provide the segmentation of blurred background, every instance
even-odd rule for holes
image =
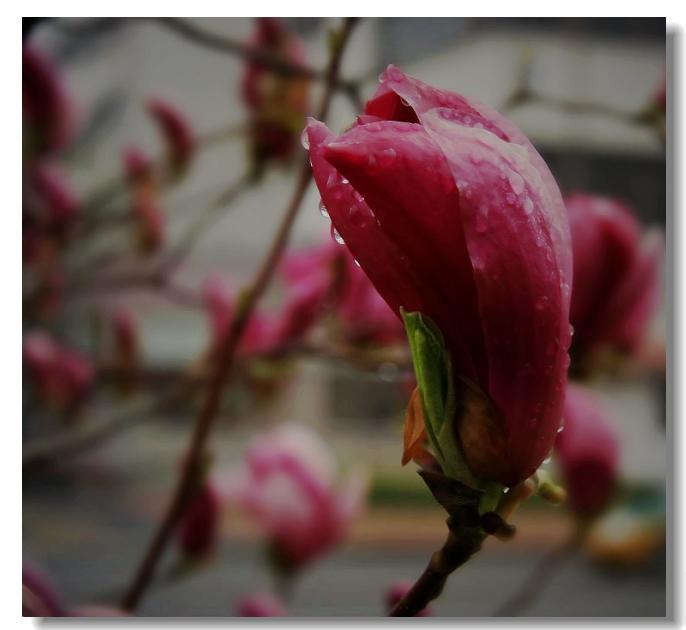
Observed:
[[[182,374],[199,374],[211,353],[217,314],[210,296],[230,302],[256,271],[284,211],[303,154],[297,132],[294,150],[272,161],[255,157],[254,108],[244,94],[248,61],[215,41],[258,45],[258,24],[247,18],[198,18],[170,24],[153,19],[25,19],[25,43],[51,67],[69,105],[70,137],[41,159],[60,170],[60,207],[79,206],[75,232],[42,244],[45,233],[26,206],[45,203],[45,177],[33,175],[31,152],[24,148],[24,408],[23,549],[25,559],[44,573],[68,605],[115,605],[129,582],[173,487],[203,389],[197,386],[162,406],[153,403],[176,389]],[[221,499],[217,540],[211,556],[180,570],[178,543],[172,544],[138,615],[232,616],[245,594],[273,589],[261,528],[231,501],[232,475],[258,436],[285,423],[305,424],[321,436],[344,472],[360,471],[368,481],[367,502],[343,539],[301,571],[288,601],[289,614],[307,616],[384,615],[384,592],[394,581],[415,579],[444,536],[444,517],[411,465],[401,467],[403,416],[412,384],[404,343],[342,337],[330,314],[301,334],[297,356],[255,360],[228,390],[211,442],[213,482]],[[665,23],[663,19],[581,19],[366,18],[355,27],[340,72],[355,88],[335,94],[328,124],[337,133],[346,128],[375,89],[378,75],[390,62],[427,83],[476,98],[510,117],[538,147],[566,195],[578,192],[621,199],[645,230],[664,231],[666,210],[664,130]],[[639,350],[603,359],[582,377],[606,407],[621,450],[616,494],[581,545],[558,562],[519,614],[535,616],[662,616],[666,615],[665,542],[665,300],[652,310]],[[553,507],[535,497],[516,514],[517,537],[507,543],[489,539],[480,555],[452,577],[432,614],[450,616],[492,616],[549,553],[566,545],[579,518],[567,506]],[[135,210],[137,183],[131,183],[131,147],[157,160],[169,150],[149,99],[157,99],[180,113],[195,137],[193,157],[180,173],[156,183],[153,210]],[[339,20],[319,18],[286,18],[281,26],[301,42],[301,63],[321,70],[328,59],[328,32]],[[330,243],[329,222],[319,214],[319,195],[312,183],[306,195],[288,248],[297,251]],[[139,279],[166,252],[181,253],[169,284]],[[79,356],[54,369],[65,378],[47,376],[41,353],[56,353],[55,342]],[[265,301],[265,310],[278,314],[290,298],[288,282],[276,280]],[[306,110],[314,111],[322,93],[322,81],[311,81]],[[27,336],[39,347],[28,355]]]

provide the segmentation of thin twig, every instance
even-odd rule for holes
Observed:
[[[306,65],[291,62],[281,56],[245,42],[214,33],[198,26],[186,19],[178,18],[153,18],[156,22],[183,37],[198,44],[219,52],[238,55],[267,67],[277,73],[287,76],[301,77],[306,79],[327,82],[329,77],[328,70],[323,70],[310,67]],[[360,82],[342,79],[336,76],[333,87],[349,94],[357,94]]]
[[[250,287],[245,291],[243,299],[239,304],[215,366],[208,391],[193,430],[181,473],[170,503],[155,533],[130,586],[123,597],[121,607],[127,611],[135,611],[150,584],[159,561],[186,508],[187,503],[193,491],[195,477],[204,455],[205,444],[219,408],[224,387],[230,374],[242,335],[258,302],[267,288],[289,239],[291,229],[311,178],[309,164],[305,161],[298,178],[292,198],[286,209],[284,217],[265,259]],[[346,18],[333,48],[327,72],[326,86],[318,118],[323,120],[327,116],[340,68],[343,53],[356,20],[352,18]]]
[[[543,591],[554,575],[579,549],[583,539],[583,530],[580,528],[575,530],[574,534],[560,545],[554,547],[545,554],[535,566],[528,578],[518,584],[517,590],[494,613],[493,617],[514,617],[521,616],[535,601]]]
[[[143,400],[134,403],[96,424],[86,423],[84,427],[50,438],[23,445],[22,462],[23,469],[27,469],[69,456],[95,446],[116,435],[125,429],[133,426],[140,422],[182,400],[202,381],[197,378],[186,377],[179,380],[169,387],[162,396],[147,397]]]

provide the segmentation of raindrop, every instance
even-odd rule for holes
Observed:
[[[536,310],[540,312],[544,311],[548,308],[549,300],[550,299],[546,296],[542,296],[537,300],[536,305]]]
[[[400,100],[403,106],[407,107],[411,107],[411,104],[403,97],[401,97]]]
[[[380,165],[386,167],[391,165],[395,161],[397,154],[394,148],[389,148],[381,152],[378,157]]]
[[[353,259],[354,263],[357,267],[361,267],[361,266],[357,259]]]
[[[320,200],[319,207],[319,211],[322,217],[329,219],[330,217],[328,210],[324,204],[322,200]]]
[[[331,235],[335,242],[339,244],[340,245],[344,245],[344,241],[343,239],[336,229],[335,229],[332,224],[331,229]]]
[[[524,179],[517,172],[511,171],[508,175],[509,182],[515,194],[519,195],[524,191],[525,185]]]
[[[307,130],[306,128],[302,133],[300,138],[301,142],[302,145],[305,150],[309,150],[309,140]]]
[[[562,433],[564,429],[564,425],[563,425],[559,427],[558,426],[557,432],[558,434]]]
[[[345,185],[349,184],[349,180],[345,179],[347,178],[342,178],[341,181],[342,184]]]

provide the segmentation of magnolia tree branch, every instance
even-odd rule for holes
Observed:
[[[82,223],[79,227],[79,236],[88,236],[94,231],[101,227],[124,222],[129,219],[130,214],[104,217],[98,212],[101,210],[127,190],[128,182],[125,175],[120,174],[98,185],[89,193],[85,196],[84,205],[86,215]],[[198,136],[195,143],[198,149],[207,150],[223,142],[242,136],[246,129],[245,124],[234,124],[211,130]],[[165,153],[153,159],[152,168],[158,179],[163,184],[169,182],[169,175],[167,169],[167,158]]]
[[[396,604],[388,615],[394,617],[412,617],[424,610],[428,604],[440,595],[449,575],[469,560],[473,554],[477,552],[486,536],[485,531],[480,535],[463,536],[451,531],[441,549],[433,554],[426,568],[407,594]]]
[[[169,29],[182,37],[216,51],[240,56],[251,61],[256,62],[282,75],[306,78],[310,80],[328,82],[330,76],[327,68],[323,70],[310,67],[306,65],[290,62],[281,56],[244,42],[236,40],[214,33],[196,25],[187,19],[177,18],[155,18],[157,23]],[[334,89],[341,90],[353,99],[359,96],[360,81],[346,80],[336,76],[333,83]]]
[[[258,302],[268,287],[288,241],[293,224],[311,178],[309,164],[305,162],[298,177],[293,195],[269,250],[253,282],[244,292],[218,357],[206,396],[193,430],[181,473],[171,500],[129,587],[122,600],[121,607],[127,611],[135,611],[151,582],[158,563],[183,514],[194,487],[194,481],[202,461],[206,442],[219,408],[224,387],[232,370],[240,340]],[[356,21],[355,17],[346,19],[333,41],[331,56],[326,75],[326,86],[319,113],[320,120],[327,117],[340,68],[342,56]]]
[[[170,407],[209,382],[206,370],[192,375],[179,375],[172,385],[162,393],[133,403],[101,420],[84,420],[79,427],[55,435],[26,442],[23,447],[22,467],[26,470],[87,451],[153,417],[152,415]],[[251,355],[241,359],[240,366],[246,365],[253,361],[284,361],[304,357],[339,363],[344,362],[360,369],[374,370],[389,363],[410,370],[411,364],[406,348],[387,348],[369,349],[323,344],[294,344]],[[127,374],[115,371],[111,376],[116,379]]]

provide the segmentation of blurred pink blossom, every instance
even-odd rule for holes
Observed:
[[[280,600],[270,593],[252,593],[241,598],[236,605],[236,615],[242,617],[284,617],[288,615],[287,610]]]
[[[571,230],[574,255],[574,275],[570,318],[575,330],[573,350],[578,355],[589,356],[599,349],[608,347],[627,352],[635,351],[643,340],[648,326],[659,302],[661,289],[660,262],[663,256],[663,240],[657,231],[643,231],[631,208],[618,200],[576,192],[566,200]]]
[[[280,75],[259,61],[249,61],[245,67],[241,87],[243,100],[251,116],[251,136],[253,159],[258,170],[269,159],[287,160],[294,154],[307,110],[308,81],[300,77],[288,77]],[[277,18],[263,17],[256,18],[257,30],[250,44],[257,49],[276,56],[290,63],[301,64],[305,61],[301,41],[287,29],[283,21]]]
[[[561,468],[571,507],[580,515],[593,515],[603,510],[612,498],[614,491],[618,472],[620,451],[618,438],[614,429],[608,421],[608,412],[594,394],[586,388],[573,384],[568,384],[564,413],[564,428],[558,436],[555,447],[555,451]]]
[[[171,104],[161,99],[154,98],[148,101],[147,105],[148,111],[158,125],[166,145],[170,163],[177,174],[181,174],[189,165],[196,147],[195,135],[188,119],[184,114]]]
[[[186,559],[201,560],[211,554],[215,546],[219,532],[221,509],[220,497],[211,482],[207,481],[197,491],[191,501],[182,520],[179,533],[179,546]]]
[[[84,396],[93,384],[94,376],[94,370],[90,361],[78,352],[58,344],[51,336],[42,331],[34,331],[25,334],[23,353],[25,365],[31,379],[38,390],[39,394],[47,403],[61,407],[65,407],[76,402]]]
[[[47,575],[41,570],[30,563],[24,561],[22,569],[22,617],[56,617],[66,615],[66,610]]]
[[[228,473],[224,486],[228,498],[238,503],[258,524],[268,538],[275,562],[282,570],[293,571],[314,560],[345,539],[354,519],[362,509],[367,486],[366,478],[359,472],[352,473],[340,482],[333,456],[321,438],[309,428],[294,424],[287,424],[258,437],[248,449],[242,470]]]
[[[137,147],[128,147],[122,154],[122,161],[126,178],[132,185],[140,185],[150,183],[152,174],[152,162],[149,156],[141,149]]]
[[[322,304],[326,297],[334,309],[344,338],[351,343],[371,343],[381,345],[404,342],[405,334],[403,325],[393,313],[347,250],[328,237],[322,244],[289,253],[284,259],[281,269],[281,276],[288,287],[311,287],[312,293],[318,295]],[[312,311],[317,307],[321,311],[323,304],[316,305],[312,303]]]
[[[24,45],[22,57],[22,101],[25,130],[28,134],[30,151],[37,154],[52,153],[63,149],[72,134],[71,109],[63,83],[52,61],[29,45]]]

